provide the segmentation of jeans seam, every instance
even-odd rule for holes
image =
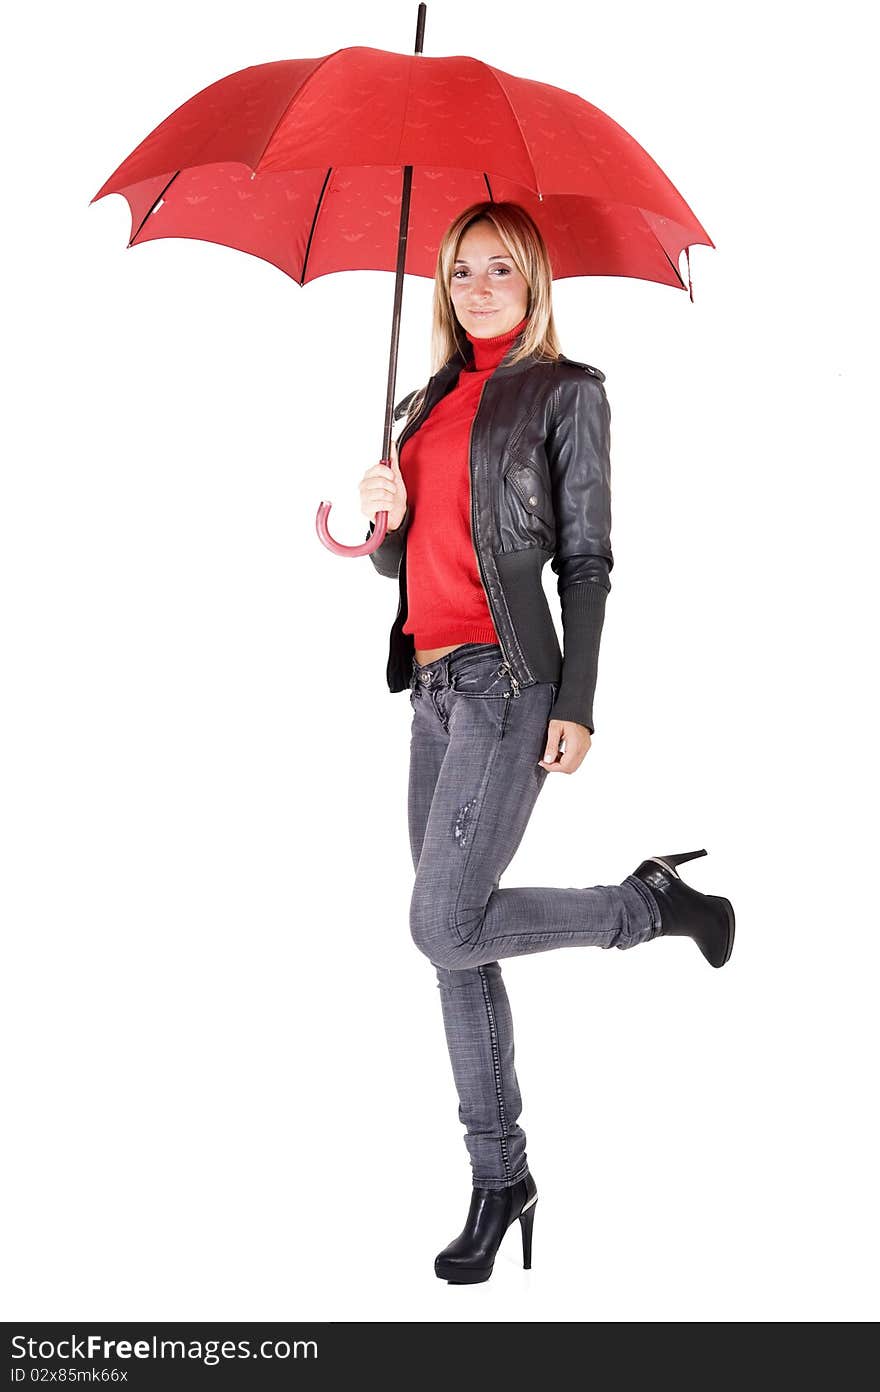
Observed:
[[[437,692],[434,687],[430,688],[431,699],[431,703],[441,727],[446,735],[449,736],[449,726],[447,720],[444,716],[437,699]]]
[[[510,704],[507,700],[505,707],[498,736],[493,745],[491,755],[487,763],[485,775],[478,796],[478,808],[473,823],[473,831],[465,862],[460,874],[457,894],[450,918],[450,927],[461,946],[472,945],[475,937],[479,932],[482,922],[482,918],[470,938],[464,938],[458,925],[459,906],[473,849],[476,843],[478,826],[483,809],[485,790],[489,783],[498,755],[500,744],[505,732]]]
[[[500,1132],[500,1144],[506,1179],[510,1184],[510,1164],[506,1130],[506,1120],[501,1079],[500,1059],[498,1050],[497,1035],[490,989],[483,966],[478,967],[489,1028],[493,1065],[493,1073],[498,1111]]]
[[[490,939],[480,939],[478,944],[470,940],[464,941],[463,946],[469,946],[490,947],[497,943],[505,943],[509,941],[514,941],[518,943],[529,943],[560,938],[572,938],[583,939],[584,929],[576,930],[554,930],[548,934],[532,934],[527,936],[517,933],[500,936]],[[609,935],[606,933],[599,933],[596,938]]]

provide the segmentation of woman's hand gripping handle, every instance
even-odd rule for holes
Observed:
[[[390,473],[388,464],[380,462],[366,471],[359,485],[361,512],[374,525],[378,511],[388,511],[387,532],[395,531],[400,525],[407,509],[407,493],[400,469],[396,443],[392,438]]]

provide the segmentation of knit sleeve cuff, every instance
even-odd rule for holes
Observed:
[[[377,571],[382,575],[389,578],[397,578],[403,549],[403,539],[411,519],[410,509],[407,505],[401,524],[395,530],[386,532],[386,536],[380,546],[370,553],[370,558]],[[369,541],[375,530],[375,524],[370,521],[365,539]]]
[[[598,670],[598,657],[608,589],[597,581],[570,585],[560,596],[564,642],[564,654],[560,685],[556,700],[548,719],[567,720],[586,726],[593,734],[593,702]]]

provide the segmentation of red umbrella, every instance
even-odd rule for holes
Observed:
[[[681,252],[696,244],[715,246],[680,194],[643,148],[605,113],[572,92],[509,74],[469,56],[425,57],[422,52],[426,6],[420,3],[414,56],[366,47],[343,48],[322,58],[284,60],[252,66],[218,80],[179,107],[134,150],[90,201],[118,192],[126,198],[133,218],[129,247],[162,237],[184,237],[224,244],[268,260],[302,285],[332,272],[357,269],[396,270],[382,462],[389,465],[403,276],[407,273],[433,278],[440,239],[452,218],[469,204],[487,199],[518,202],[530,212],[546,241],[555,279],[583,275],[628,276],[688,289],[677,268]],[[386,535],[387,511],[378,512],[373,536],[356,547],[336,543],[326,526],[331,504],[322,501],[315,521],[323,543],[337,554],[355,556],[375,551]]]

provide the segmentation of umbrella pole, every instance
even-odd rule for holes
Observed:
[[[393,410],[398,359],[398,348],[407,240],[413,166],[404,166],[403,177],[397,261],[392,317],[392,326],[384,427],[382,461],[387,463],[390,459],[390,449],[393,420]]]
[[[392,325],[381,462],[391,468],[391,439],[393,424],[393,411],[397,369],[400,322],[405,268],[413,167],[404,165],[402,188]],[[336,541],[329,533],[328,521],[331,504],[322,500],[316,516],[316,529],[323,544],[335,554],[352,557],[369,554],[383,543],[387,530],[387,510],[377,511],[373,531],[368,540],[356,546],[347,546]],[[422,54],[427,4],[419,3],[414,53],[418,55]]]
[[[403,177],[394,298],[393,302],[391,339],[383,441],[382,462],[390,462],[390,451],[393,422],[393,410],[397,370],[399,334],[406,255],[413,166],[404,166]],[[418,55],[422,54],[427,6],[421,2],[418,7],[417,27],[414,53]],[[383,514],[377,514],[376,525]]]

